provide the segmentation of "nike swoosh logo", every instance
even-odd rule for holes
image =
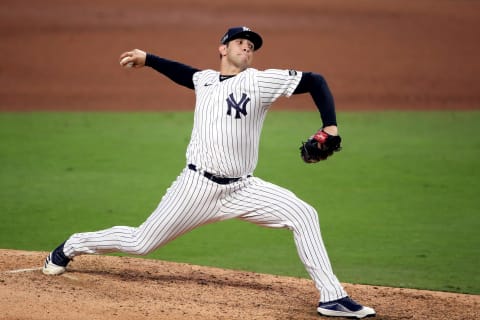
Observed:
[[[213,84],[211,83],[205,83],[204,86],[211,86]]]

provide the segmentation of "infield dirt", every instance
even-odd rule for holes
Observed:
[[[47,276],[42,274],[40,268],[48,252],[31,252],[0,249],[0,300],[2,304],[1,320],[23,319],[48,320],[53,319],[90,320],[101,319],[264,319],[320,319],[315,310],[318,294],[311,280],[230,270],[154,260],[125,257],[99,256],[79,256],[71,263],[67,272],[60,276]],[[378,319],[416,319],[421,320],[444,319],[453,320],[480,319],[480,296],[374,286],[344,284],[351,296],[376,309]]]
[[[338,110],[375,109],[480,109],[480,42],[477,37],[480,26],[480,2],[467,0],[380,1],[376,0],[246,0],[239,2],[207,0],[139,0],[134,2],[126,0],[67,1],[59,0],[3,0],[0,10],[0,26],[2,61],[0,68],[0,110],[192,110],[194,99],[192,92],[169,81],[152,70],[126,70],[119,67],[119,57],[122,52],[138,48],[203,69],[218,67],[218,43],[229,26],[248,25],[264,37],[264,45],[255,56],[254,65],[257,69],[282,68],[318,72],[325,76],[335,97]],[[316,110],[309,95],[300,95],[288,101],[282,99],[272,109],[291,109]]]

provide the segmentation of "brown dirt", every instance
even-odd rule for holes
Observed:
[[[127,257],[97,256],[81,256],[71,263],[68,272],[60,276],[46,276],[41,273],[40,268],[47,253],[6,250],[0,249],[0,300],[2,304],[2,314],[0,318],[5,320],[22,319],[48,320],[53,319],[119,319],[299,319],[320,319],[315,310],[317,292],[310,280],[230,270],[177,263]],[[351,296],[377,309],[377,319],[413,319],[430,320],[434,319],[463,320],[480,318],[480,296],[374,286],[344,284]]]
[[[167,81],[151,70],[123,70],[118,63],[119,54],[136,47],[201,68],[218,68],[216,48],[222,33],[231,25],[248,25],[263,35],[265,44],[255,57],[255,66],[260,69],[275,67],[319,72],[325,75],[335,96],[338,110],[367,109],[480,109],[480,42],[477,37],[480,26],[480,2],[468,0],[423,0],[415,1],[393,0],[386,1],[370,0],[244,0],[239,2],[211,0],[98,0],[92,1],[38,0],[2,0],[0,11],[0,49],[2,62],[0,66],[0,110],[191,110],[194,102],[193,92]],[[289,101],[282,99],[274,109],[291,108],[315,110],[310,97],[306,95]]]

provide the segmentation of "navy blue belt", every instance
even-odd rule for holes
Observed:
[[[236,178],[231,178],[215,176],[214,174],[204,171],[201,172],[201,174],[208,179],[218,184],[222,184],[223,185],[232,183],[238,181],[243,178],[240,177]],[[193,171],[198,172],[199,172],[194,164],[188,164],[188,168]],[[251,177],[249,174],[247,177]]]

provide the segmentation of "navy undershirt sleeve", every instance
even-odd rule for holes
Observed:
[[[302,77],[298,85],[293,94],[300,94],[309,92],[311,95],[320,113],[323,124],[324,127],[332,125],[337,125],[335,107],[334,100],[330,90],[324,77],[319,74],[314,73],[310,72],[303,72]]]
[[[158,56],[148,53],[147,53],[145,65],[152,68],[166,76],[173,81],[178,84],[186,87],[190,89],[194,89],[193,77],[194,73],[198,72],[199,70],[187,65],[174,61],[158,57]]]

